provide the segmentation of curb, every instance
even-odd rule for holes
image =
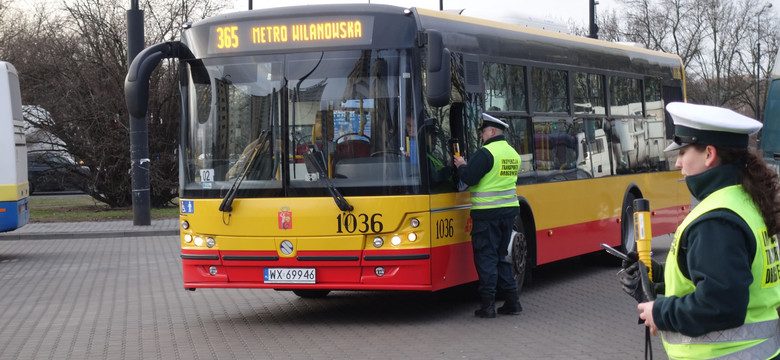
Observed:
[[[0,234],[0,241],[27,240],[54,240],[65,239],[110,238],[145,237],[146,236],[166,236],[179,235],[179,229],[172,230],[142,230],[138,231],[126,230],[121,230],[109,232],[48,232],[26,233],[15,234],[11,233],[7,234]]]

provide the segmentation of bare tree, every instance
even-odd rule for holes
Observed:
[[[613,42],[619,42],[623,41],[622,36],[622,30],[619,23],[619,18],[616,11],[613,8],[611,11],[601,12],[597,12],[598,39]],[[587,37],[590,32],[588,24],[581,24],[572,19],[570,19],[567,23],[572,35]]]
[[[610,41],[635,42],[651,49],[679,55],[685,68],[688,99],[693,102],[725,106],[749,115],[754,115],[756,104],[756,79],[768,77],[778,52],[778,17],[766,0],[626,0],[621,6],[619,11],[599,15],[599,39]],[[587,35],[587,29],[573,26],[577,35]],[[763,45],[760,55],[756,47],[759,42]],[[762,82],[760,91],[765,91],[766,83]],[[763,96],[757,101],[764,102]]]
[[[681,57],[686,70],[689,101],[729,107],[748,114],[755,108],[755,89],[751,85],[751,78],[755,79],[755,72],[750,68],[758,61],[766,65],[770,63],[770,57],[777,53],[777,16],[764,10],[765,0],[627,0],[623,6],[626,17],[624,31],[626,39],[644,44],[648,48],[676,54]],[[763,20],[761,25],[762,41],[769,46],[759,60],[753,50],[759,33],[756,15],[763,11]]]
[[[598,25],[599,27],[598,38],[606,41],[617,42],[626,41],[620,31],[620,20],[617,14],[616,10],[613,9],[598,16]]]
[[[113,0],[74,0],[66,2],[60,11],[40,11],[28,18],[15,20],[22,29],[23,40],[4,46],[0,50],[19,69],[24,103],[37,105],[47,110],[49,116],[44,117],[29,113],[26,120],[61,140],[66,151],[89,168],[90,195],[116,208],[131,205],[129,125],[124,96],[124,81],[127,71],[125,1]],[[169,61],[159,68],[152,78],[149,105],[149,128],[151,200],[152,206],[163,206],[177,196],[174,190],[178,183],[177,155],[180,106],[175,63]],[[183,22],[212,15],[220,8],[212,0],[182,1],[171,0],[145,1],[146,33],[147,44],[175,39]]]

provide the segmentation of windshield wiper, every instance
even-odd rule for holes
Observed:
[[[293,135],[297,143],[303,145],[305,149],[304,154],[304,161],[307,161],[313,164],[319,175],[317,180],[322,180],[326,185],[334,201],[340,210],[350,212],[355,208],[347,202],[347,201],[331,181],[327,174],[323,165],[324,159],[322,159],[321,152],[317,153],[321,155],[317,157],[313,150],[301,139],[300,132]]]
[[[252,150],[252,154],[242,170],[240,176],[237,177],[223,199],[218,209],[223,212],[232,212],[232,203],[234,200],[241,183],[245,179],[259,152],[259,149],[263,148],[266,143],[270,140],[270,131],[266,130],[262,130],[257,142]]]
[[[313,150],[302,140],[300,133],[292,132],[294,140],[305,147],[304,156],[304,160],[307,160],[313,164],[319,174],[318,179],[324,181],[334,201],[340,210],[345,211],[352,211],[354,208],[347,201],[333,184],[327,174],[323,164],[325,159],[322,159],[321,152],[319,157],[316,157]],[[322,52],[318,61],[312,69],[298,80],[293,95],[292,117],[293,121],[292,128],[295,129],[295,121],[296,117],[295,113],[301,86],[304,81],[319,67],[324,57],[324,52]]]

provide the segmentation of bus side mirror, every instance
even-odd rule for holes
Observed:
[[[423,124],[423,128],[427,129],[430,128],[435,127],[436,123],[436,119],[434,118],[428,118],[424,120]]]
[[[428,102],[431,106],[440,107],[448,105],[450,101],[451,84],[450,63],[450,53],[448,49],[444,48],[441,33],[435,30],[430,30],[427,32],[428,40],[428,46],[426,72],[426,97]]]
[[[419,127],[417,131],[418,136],[424,136],[428,134],[436,131],[436,124],[437,122],[435,118],[428,118],[423,121],[423,122]]]

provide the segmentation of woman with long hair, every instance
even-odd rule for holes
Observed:
[[[676,231],[663,271],[664,293],[652,301],[641,302],[638,306],[640,317],[655,335],[660,330],[667,355],[673,359],[701,359],[724,358],[780,359],[780,324],[777,310],[780,305],[780,249],[776,234],[780,231],[778,189],[778,176],[768,168],[760,157],[748,151],[749,136],[759,131],[762,123],[724,108],[683,103],[669,103],[666,108],[675,123],[675,142],[665,150],[679,150],[676,167],[680,169],[691,193],[699,202],[686,217]],[[621,283],[628,284],[625,277],[639,277],[638,263],[633,263],[621,272]],[[627,292],[639,300],[636,291],[624,286]]]

